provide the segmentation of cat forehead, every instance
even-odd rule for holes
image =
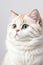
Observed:
[[[23,23],[28,24],[35,23],[35,20],[34,20],[30,17],[26,15],[21,15],[19,16],[18,16],[12,20],[12,23],[19,23],[19,24]]]
[[[23,23],[23,20],[24,16],[22,15],[20,15],[18,16],[11,21],[15,23],[17,22],[18,23]]]
[[[25,14],[24,21],[25,23],[30,24],[35,23],[35,19],[34,21],[30,16],[26,15]]]

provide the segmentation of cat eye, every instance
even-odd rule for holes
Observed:
[[[29,25],[27,24],[23,24],[22,29],[26,29]]]
[[[14,27],[12,28],[16,28],[16,24],[11,25]]]

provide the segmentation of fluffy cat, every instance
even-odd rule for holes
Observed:
[[[7,35],[6,43],[7,51],[2,65],[43,65],[43,23],[40,15],[38,10],[36,9],[34,9],[30,14],[26,14],[20,15],[11,10],[12,14],[11,15],[11,22],[8,26]]]

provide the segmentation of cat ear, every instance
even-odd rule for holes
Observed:
[[[18,16],[19,14],[15,12],[12,10],[10,10],[10,18],[12,19]]]
[[[38,21],[40,21],[40,17],[41,18],[38,10],[36,9],[35,9],[28,15],[37,22]]]

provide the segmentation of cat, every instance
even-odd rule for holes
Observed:
[[[15,13],[12,9],[11,12],[11,23],[9,23],[7,31],[7,35],[6,42],[7,51],[5,55],[4,60],[2,64],[3,65],[43,65],[43,22],[39,12],[37,9],[33,9],[29,14],[19,14]]]

